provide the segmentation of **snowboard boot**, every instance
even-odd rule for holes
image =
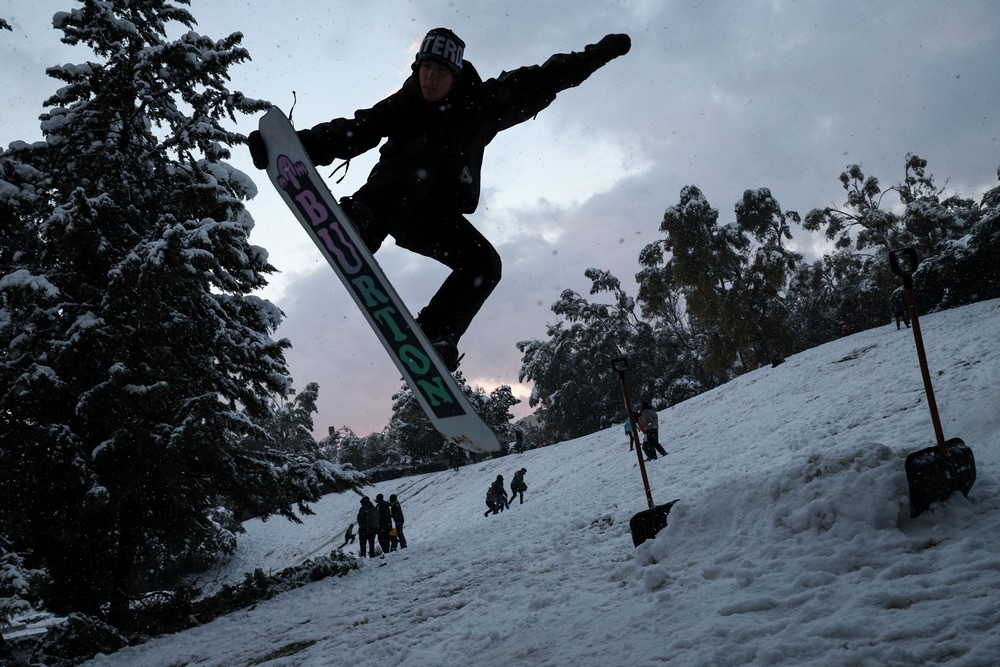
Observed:
[[[351,222],[369,251],[374,254],[380,246],[382,239],[377,238],[376,225],[371,209],[365,204],[348,196],[340,198],[340,206]]]
[[[450,373],[454,373],[457,370],[460,360],[465,356],[460,354],[456,343],[453,338],[449,336],[445,336],[431,341],[431,344],[436,350]]]

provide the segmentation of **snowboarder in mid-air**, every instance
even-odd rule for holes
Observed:
[[[610,34],[579,52],[553,55],[541,66],[522,67],[483,81],[472,64],[463,59],[465,43],[451,29],[435,28],[424,37],[409,76],[398,91],[371,108],[356,111],[353,118],[338,118],[297,133],[312,162],[325,166],[337,159],[349,160],[377,146],[385,138],[379,160],[365,184],[351,197],[343,197],[340,204],[373,254],[388,235],[400,246],[443,263],[452,271],[427,305],[419,313],[416,320],[451,372],[457,368],[460,358],[457,343],[501,278],[501,260],[495,249],[464,216],[476,210],[480,194],[480,174],[485,147],[499,132],[527,120],[546,108],[560,91],[579,85],[600,67],[631,50],[628,34]],[[264,140],[254,131],[248,139],[255,166],[264,169],[268,161]]]

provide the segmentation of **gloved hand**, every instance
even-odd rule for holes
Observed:
[[[315,164],[329,164],[329,160],[325,161],[321,160],[322,152],[320,149],[320,141],[316,133],[311,129],[304,129],[296,132],[297,135],[307,154]]]
[[[253,161],[254,166],[259,169],[266,169],[268,162],[267,148],[259,131],[255,130],[249,134],[247,142]]]
[[[607,56],[608,60],[627,54],[630,50],[631,46],[631,38],[626,34],[623,33],[619,34],[610,34],[605,36],[597,43],[597,47]]]
[[[262,137],[259,132],[255,130],[248,135],[247,142],[253,161],[254,166],[259,169],[266,169],[268,162],[268,156],[267,149]],[[310,158],[314,160],[319,153],[318,146],[319,141],[314,132],[309,129],[297,131],[298,136]]]

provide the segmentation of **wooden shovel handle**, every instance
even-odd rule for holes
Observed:
[[[639,467],[649,510],[653,510],[655,506],[653,500],[644,461],[638,433],[636,429],[637,422],[636,415],[634,415],[631,401],[625,377],[625,371],[628,366],[627,358],[619,357],[612,360],[612,366],[619,376],[626,410],[638,460]]]
[[[926,358],[913,291],[912,278],[907,274],[903,274],[904,286],[911,323],[921,369],[922,376],[938,447],[942,457],[948,458],[949,454],[946,444],[935,399],[929,370]]]

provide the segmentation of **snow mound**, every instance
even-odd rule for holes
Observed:
[[[975,617],[978,632],[1000,621],[1000,611],[983,595],[964,601],[961,613],[940,614],[933,611],[952,599],[958,582],[987,591],[995,586],[988,572],[1000,566],[1000,556],[986,553],[973,534],[1000,520],[1000,502],[993,477],[981,477],[971,498],[956,495],[932,509],[933,521],[910,518],[902,453],[873,442],[837,453],[814,451],[802,462],[781,466],[753,477],[719,481],[695,504],[678,503],[671,512],[668,525],[655,539],[637,547],[635,563],[621,567],[613,576],[624,583],[637,582],[667,606],[672,598],[697,590],[703,603],[690,612],[696,629],[671,642],[673,650],[702,649],[707,664],[792,664],[818,664],[841,652],[856,664],[889,660],[893,664],[938,662],[962,656],[972,664],[988,664],[983,648],[970,632],[969,619]],[[719,647],[704,654],[705,636],[719,638]],[[754,631],[743,628],[740,618],[753,619]]]

